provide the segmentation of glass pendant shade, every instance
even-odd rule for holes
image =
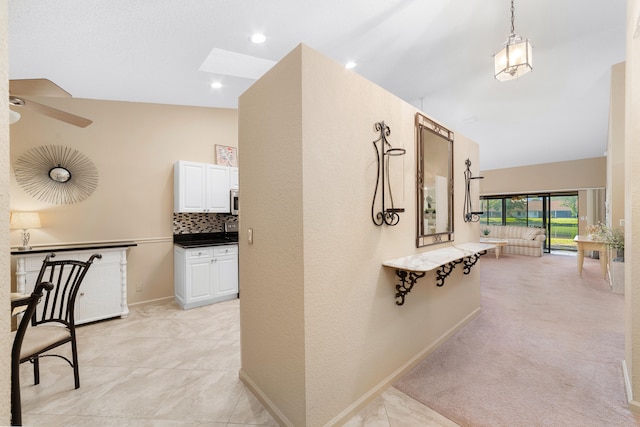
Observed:
[[[502,81],[515,79],[527,73],[532,70],[532,48],[528,39],[523,40],[521,37],[512,34],[505,44],[504,48],[494,55],[495,67],[494,75],[497,80]]]

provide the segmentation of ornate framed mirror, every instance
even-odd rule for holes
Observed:
[[[420,113],[416,113],[417,171],[417,231],[416,246],[420,247],[447,242],[454,240],[453,212],[453,150],[454,133]]]

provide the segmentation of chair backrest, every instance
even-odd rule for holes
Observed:
[[[53,261],[50,259],[56,255],[51,253],[44,260],[35,284],[46,282],[53,284],[53,290],[47,293],[44,299],[38,307],[32,318],[32,325],[36,326],[43,323],[53,322],[60,323],[68,327],[75,325],[74,314],[75,300],[80,286],[86,274],[94,259],[103,257],[99,254],[93,254],[87,261],[67,260],[61,260]]]
[[[19,361],[20,357],[20,349],[29,323],[36,310],[36,308],[45,291],[49,292],[53,289],[53,285],[47,282],[38,282],[30,296],[27,298],[29,299],[20,305],[27,305],[26,309],[22,312],[22,318],[19,323],[14,340],[12,351],[12,357]]]

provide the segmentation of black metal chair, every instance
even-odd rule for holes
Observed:
[[[53,284],[46,282],[39,282],[36,286],[33,292],[29,295],[22,298],[10,301],[12,310],[20,311],[20,307],[27,307],[21,311],[22,317],[14,334],[12,349],[11,370],[11,426],[17,426],[22,425],[21,412],[20,381],[20,358],[21,348],[25,334],[37,305],[43,294],[44,290],[49,291],[53,289]]]
[[[94,254],[87,261],[65,260],[54,261],[50,259],[56,255],[52,254],[45,258],[35,284],[46,282],[53,286],[52,290],[45,295],[40,305],[36,307],[30,316],[31,326],[24,333],[19,355],[19,364],[28,361],[33,362],[34,374],[34,384],[39,384],[39,361],[40,357],[52,356],[59,357],[67,361],[74,370],[75,389],[79,388],[80,384],[74,314],[75,302],[80,286],[89,268],[96,258],[101,259],[101,254]],[[44,354],[49,351],[67,343],[71,344],[71,360],[64,356],[56,354]]]

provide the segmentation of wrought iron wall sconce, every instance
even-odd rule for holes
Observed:
[[[472,180],[482,179],[485,177],[478,176],[474,177],[470,169],[471,162],[468,158],[465,162],[466,166],[466,169],[464,173],[465,179],[465,190],[464,213],[464,222],[479,222],[480,216],[485,212],[479,211],[473,211],[471,200],[471,193],[470,188]]]
[[[398,214],[404,212],[404,208],[395,208],[389,180],[389,156],[400,156],[406,154],[406,150],[401,148],[393,148],[386,138],[390,135],[390,128],[382,121],[375,123],[374,127],[375,131],[380,132],[380,137],[373,142],[377,155],[377,176],[375,189],[372,203],[371,214],[373,223],[378,226],[385,224],[392,226],[398,224],[400,218]],[[375,213],[375,207],[379,188],[381,199],[381,210]],[[391,207],[387,207],[385,197],[388,190],[388,199]]]

